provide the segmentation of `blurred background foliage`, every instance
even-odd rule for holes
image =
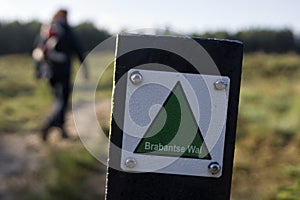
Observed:
[[[232,190],[232,199],[237,200],[257,199],[280,200],[288,199],[293,200],[300,199],[300,104],[300,86],[299,82],[300,72],[300,56],[299,39],[288,29],[277,30],[267,29],[252,29],[233,33],[222,31],[211,33],[191,33],[190,36],[233,39],[241,40],[245,46],[237,135],[236,150]],[[40,22],[33,21],[28,23],[13,22],[0,24],[0,134],[11,134],[24,136],[30,133],[38,131],[45,115],[51,108],[52,101],[49,89],[45,81],[36,82],[33,77],[34,71],[30,54],[34,39],[39,30]],[[46,145],[46,158],[43,162],[42,169],[31,176],[27,177],[26,187],[17,187],[9,191],[17,199],[102,199],[104,194],[105,167],[92,157],[78,140],[69,144],[59,145],[55,144]],[[98,29],[91,22],[85,22],[74,27],[83,44],[85,51],[89,51],[102,41],[111,35],[107,31]],[[100,81],[102,85],[97,90],[96,97],[101,100],[110,98],[111,92],[113,67],[111,64],[107,69],[104,75]],[[79,63],[75,61],[75,68],[79,68]],[[99,64],[91,67],[106,67]],[[107,121],[104,130],[109,130]],[[172,34],[169,29],[164,32]],[[106,57],[111,60],[111,54]],[[4,176],[19,176],[8,174]]]
[[[289,29],[274,29],[255,28],[247,30],[239,31],[234,33],[223,31],[200,33],[186,33],[189,35],[197,37],[220,38],[242,40],[245,46],[244,51],[247,52],[253,52],[258,51],[282,53],[289,51],[300,52],[300,37],[296,35]],[[31,52],[33,42],[39,30],[41,23],[37,21],[33,21],[24,23],[17,21],[12,22],[0,22],[0,54],[6,54],[27,53]],[[102,41],[112,35],[107,30],[98,28],[91,22],[84,22],[73,27],[76,31],[78,35],[82,40],[83,47],[85,51],[89,51]],[[163,34],[174,34],[167,28],[160,31]]]
[[[6,54],[31,53],[33,47],[33,43],[39,31],[41,24],[40,22],[36,21],[29,22],[23,23],[16,21],[7,23],[4,22],[0,22],[0,54]],[[111,35],[105,30],[100,30],[94,26],[94,24],[90,22],[85,22],[73,27],[77,33],[78,37],[81,37],[82,44],[84,51],[88,51],[94,48],[98,44],[102,41]]]

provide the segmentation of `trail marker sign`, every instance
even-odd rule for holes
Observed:
[[[125,103],[124,126],[122,148],[121,163],[120,167],[126,171],[147,172],[177,174],[210,177],[221,177],[222,171],[216,174],[210,172],[208,167],[210,163],[215,162],[222,166],[223,160],[226,114],[227,116],[227,111],[229,87],[229,78],[219,76],[195,74],[146,70],[137,70],[133,69],[128,71]],[[226,82],[227,86],[224,90],[216,90],[214,83],[221,79]],[[128,167],[125,161],[129,158],[134,158],[136,163],[135,167]],[[130,79],[137,74],[142,78],[139,84],[133,83]]]
[[[122,34],[117,36],[114,80],[113,105],[111,121],[108,167],[106,189],[106,200],[121,200],[141,199],[145,200],[162,199],[180,200],[185,199],[224,200],[230,199],[230,190],[232,175],[238,105],[242,63],[243,47],[242,43],[238,41],[181,37]]]

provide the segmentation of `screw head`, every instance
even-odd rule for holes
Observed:
[[[130,81],[133,83],[131,84],[137,85],[141,83],[143,78],[141,74],[137,71],[133,72],[132,72],[130,76]]]
[[[215,89],[218,90],[222,90],[226,89],[228,85],[228,81],[224,79],[221,79],[217,80],[214,84]]]
[[[137,163],[135,158],[129,157],[131,158],[127,158],[125,162],[125,166],[128,168],[134,168],[135,167]]]
[[[210,172],[211,172],[211,174],[215,175],[219,173],[221,171],[221,167],[217,162],[213,162],[211,163],[210,163],[208,167]]]

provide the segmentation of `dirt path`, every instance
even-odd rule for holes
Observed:
[[[0,199],[6,200],[15,199],[15,191],[26,191],[27,188],[42,188],[43,185],[39,177],[47,164],[47,158],[51,148],[68,148],[72,146],[82,146],[81,141],[61,140],[58,134],[51,134],[48,143],[46,144],[42,141],[38,133],[33,133],[13,134],[15,133],[5,134],[1,133],[0,136]],[[110,101],[109,99],[103,100],[97,103],[96,108],[99,121],[108,126],[110,107]],[[77,134],[75,130],[72,113],[70,112],[67,117],[67,129],[74,138]],[[100,178],[91,177],[91,182],[97,182],[98,191],[100,182],[102,185],[101,193],[104,193],[103,175],[98,177]],[[77,112],[85,112],[85,105],[78,108]],[[85,127],[89,127],[89,123],[85,123]]]

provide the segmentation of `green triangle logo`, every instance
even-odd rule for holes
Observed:
[[[192,111],[180,82],[177,82],[172,91],[166,100],[143,137],[135,149],[134,153],[148,154],[152,155],[181,157],[203,159],[211,160],[211,157],[209,153]]]

